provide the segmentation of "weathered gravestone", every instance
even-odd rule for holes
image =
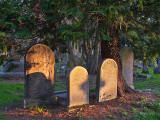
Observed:
[[[15,79],[19,78],[17,79],[21,78],[23,81],[24,77],[24,60],[22,61],[8,61],[3,67],[3,69],[0,73],[0,77],[6,78],[9,79]]]
[[[23,72],[24,74],[24,60],[22,61],[11,61],[6,64],[3,68],[3,72]]]
[[[122,65],[122,74],[127,84],[127,85],[133,89],[134,89],[133,80],[133,66],[134,58],[134,54],[131,48],[127,47],[125,47],[121,49],[120,53]]]
[[[99,102],[101,102],[113,99],[117,97],[117,82],[118,72],[118,68],[116,62],[112,59],[108,59],[104,60],[101,66],[100,71],[100,79],[96,79],[98,80],[97,83],[97,98]]]
[[[156,60],[157,62],[157,67],[154,66],[154,74],[160,74],[160,57]]]
[[[88,73],[86,69],[80,66],[76,66],[70,73],[69,78],[68,95],[68,101],[69,107],[80,105],[87,104],[89,104],[89,88]]]
[[[26,55],[25,58],[25,103],[23,104],[30,104],[29,102],[30,100],[32,104],[34,100],[39,100],[39,101],[48,99],[53,93],[54,75],[54,70],[55,60],[53,51],[47,46],[42,44],[37,44],[35,45],[34,45],[28,50]]]

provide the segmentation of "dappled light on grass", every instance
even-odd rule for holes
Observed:
[[[156,90],[160,90],[160,74],[154,74],[153,72],[153,68],[149,68],[149,74],[152,75],[152,78],[148,79],[144,79],[134,80],[134,84],[136,89],[149,89]],[[142,70],[140,69],[138,69],[137,72],[142,74]]]

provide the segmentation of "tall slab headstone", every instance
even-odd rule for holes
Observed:
[[[155,67],[154,65],[154,74],[160,74],[160,56],[158,59],[157,57],[156,63],[157,61],[157,66]]]
[[[133,80],[133,68],[134,58],[134,54],[131,48],[127,47],[125,47],[121,49],[120,54],[122,66],[122,74],[125,80],[129,87],[132,87],[130,88],[134,89]]]
[[[70,73],[69,77],[68,96],[69,107],[80,105],[87,104],[89,104],[89,88],[88,73],[86,69],[80,66],[76,66],[75,69],[74,67]]]
[[[27,52],[25,58],[25,99],[34,99],[38,100],[45,99],[51,96],[53,92],[54,76],[54,70],[55,60],[54,53],[48,46],[41,44],[35,44],[37,45],[33,45]]]
[[[117,63],[112,59],[107,59],[105,60],[104,60],[101,66],[100,71],[100,79],[96,79],[98,80],[97,83],[97,97],[99,102],[101,102],[113,99],[117,97],[117,84],[118,70]]]

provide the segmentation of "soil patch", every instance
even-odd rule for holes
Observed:
[[[90,99],[90,105],[86,105],[75,107],[67,108],[69,107],[63,106],[51,106],[40,110],[30,109],[17,108],[13,107],[7,110],[3,110],[3,113],[4,117],[9,118],[11,118],[13,120],[35,120],[33,119],[40,120],[78,120],[81,118],[83,118],[83,120],[88,119],[99,120],[103,120],[107,118],[111,119],[122,120],[131,120],[135,114],[140,112],[143,111],[144,105],[148,102],[154,102],[158,100],[160,100],[160,98],[156,96],[151,93],[136,93],[132,94],[127,94],[123,97],[122,97],[112,100],[100,103],[97,102],[94,94]]]

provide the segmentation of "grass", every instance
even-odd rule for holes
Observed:
[[[149,75],[152,75],[152,78],[148,79],[146,79],[134,80],[134,85],[136,89],[149,89],[159,92],[160,90],[160,74],[154,74],[153,72],[153,68],[149,68]],[[160,120],[160,102],[158,102],[154,104],[152,103],[147,103],[145,107],[144,108],[143,112],[141,112],[135,115],[133,119],[134,120]],[[136,71],[140,73],[143,74],[141,69],[139,69]]]
[[[0,83],[0,107],[4,107],[5,105],[10,104],[17,102],[19,102],[23,97],[23,95],[24,87],[22,83]]]
[[[63,90],[67,90],[67,85],[65,83],[59,82],[55,82],[54,85],[54,90],[57,91]]]
[[[12,104],[18,102],[22,100],[24,96],[24,84],[22,83],[4,83],[0,82],[0,108],[5,106],[6,105]],[[55,81],[55,85],[54,90],[57,91],[62,90],[66,90],[67,88],[65,84],[64,83],[56,82]]]
[[[149,109],[145,112],[141,112],[135,115],[133,119],[134,120],[160,120],[160,102],[158,102],[154,104],[152,103],[146,103],[146,106],[145,104],[146,107],[144,107]]]
[[[134,85],[136,89],[143,89],[141,90],[145,89],[160,90],[160,74],[154,74],[153,72],[153,68],[149,68],[149,74],[152,75],[152,78],[148,79],[134,80]],[[139,69],[136,71],[142,74],[142,70],[140,69]]]
[[[1,114],[3,113],[0,113],[0,120],[12,120],[8,118],[3,118],[5,117]]]

